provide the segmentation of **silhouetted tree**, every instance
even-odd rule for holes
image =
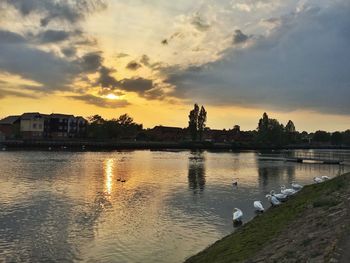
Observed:
[[[194,142],[197,138],[198,124],[199,110],[199,106],[196,104],[194,104],[194,109],[190,111],[189,118],[189,124],[188,128],[192,139]]]
[[[105,120],[99,115],[95,115],[88,118],[90,123],[88,127],[88,135],[90,138],[101,139],[127,139],[136,138],[137,134],[142,130],[142,125],[134,122],[132,117],[127,114],[123,114],[116,119]]]
[[[295,143],[296,142],[296,138],[297,134],[296,129],[294,124],[290,119],[285,127],[285,137],[286,141],[285,142],[289,144],[291,143]]]
[[[337,132],[332,133],[331,138],[331,143],[334,145],[338,145],[342,144],[343,135],[342,133],[337,131]]]
[[[316,131],[313,137],[313,141],[318,142],[330,142],[331,137],[330,133],[327,133],[329,132],[318,130],[320,131]]]
[[[203,133],[206,126],[207,117],[207,113],[204,107],[205,106],[201,106],[201,109],[198,116],[198,126],[199,138],[201,141],[203,137]]]
[[[281,124],[275,119],[270,119],[267,114],[268,113],[264,113],[262,118],[259,121],[257,130],[258,130],[257,142],[260,144],[267,145],[274,145],[279,146],[283,144],[284,142],[284,126]]]

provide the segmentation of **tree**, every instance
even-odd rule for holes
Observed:
[[[102,124],[106,121],[99,115],[94,115],[89,117],[88,116],[88,121],[92,124]]]
[[[343,134],[341,132],[337,131],[333,133],[332,133],[331,137],[331,141],[333,145],[338,145],[342,144],[343,138]]]
[[[192,141],[196,141],[197,137],[198,126],[199,108],[200,107],[196,104],[194,104],[194,109],[190,111],[189,118],[189,124],[188,128],[191,135]]]
[[[297,135],[294,123],[293,123],[290,119],[285,127],[285,131],[286,143],[295,143],[296,141],[296,135]]]
[[[198,116],[198,125],[199,139],[202,140],[204,130],[206,126],[207,117],[207,113],[204,107],[205,106],[201,106],[201,109]]]
[[[329,142],[331,138],[331,136],[328,132],[319,130],[317,131],[316,131],[313,137],[313,141],[318,142]]]
[[[295,133],[296,131],[294,123],[290,120],[289,120],[285,128],[285,131],[288,133]]]
[[[283,125],[279,123],[276,119],[270,119],[267,114],[268,113],[264,113],[262,118],[259,121],[257,131],[258,129],[258,134],[257,139],[258,143],[266,145],[282,145],[284,142],[284,129]]]
[[[119,117],[116,121],[118,124],[124,127],[127,127],[134,124],[133,118],[131,117],[127,114],[122,114],[124,115],[120,115]]]

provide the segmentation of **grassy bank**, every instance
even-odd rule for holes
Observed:
[[[290,254],[291,258],[300,258],[324,257],[328,255],[312,254],[303,257],[300,253],[302,249],[295,247],[294,251],[289,244],[300,242],[299,246],[306,248],[314,242],[318,242],[316,237],[304,232],[317,232],[321,228],[326,231],[328,236],[322,237],[322,233],[317,234],[325,240],[330,239],[332,235],[342,231],[333,231],[332,227],[342,227],[340,226],[333,226],[333,223],[325,217],[336,210],[341,212],[346,209],[345,205],[348,201],[350,190],[349,183],[350,177],[349,173],[320,184],[316,184],[304,187],[298,194],[279,207],[271,208],[264,214],[256,217],[232,234],[220,240],[203,251],[187,260],[186,263],[213,262],[242,262],[249,261],[258,255],[260,251],[270,245],[270,254],[265,254],[261,253],[260,258],[261,262],[268,262],[267,257],[274,255],[274,249],[281,251],[285,250],[286,252],[281,259],[285,259]],[[273,240],[278,240],[279,235],[281,242],[276,242],[277,246],[271,245]],[[293,237],[284,234],[288,231],[292,233]],[[278,258],[276,262],[292,262],[290,261],[279,261]],[[334,236],[333,242],[340,236]],[[299,231],[299,236],[293,233]],[[259,260],[252,260],[252,262],[260,262]],[[327,251],[326,246],[323,250]],[[278,247],[279,243],[283,244]],[[334,220],[338,219],[334,216]],[[323,245],[327,246],[327,242]]]

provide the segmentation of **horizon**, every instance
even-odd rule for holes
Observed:
[[[329,132],[349,130],[350,126],[350,108],[348,100],[350,96],[350,53],[349,49],[350,3],[344,0],[334,1],[320,0],[280,1],[223,0],[194,2],[180,1],[173,3],[157,0],[150,3],[139,0],[128,2],[98,0],[64,1],[38,0],[16,1],[4,0],[0,4],[0,118],[27,112],[69,112],[75,115],[86,117],[96,114],[108,119],[127,113],[147,129],[158,125],[180,127],[188,127],[188,114],[195,102],[206,107],[208,114],[208,126],[217,129],[232,129],[234,125],[240,125],[242,130],[255,130],[259,119],[264,112],[285,125],[289,119],[293,121],[298,131],[314,132],[321,129]]]
[[[103,116],[99,114],[95,114],[88,116],[83,116],[72,113],[60,112],[53,112],[49,113],[34,111],[27,111],[29,112],[24,112],[20,114],[12,114],[2,117],[0,117],[0,121],[1,120],[7,117],[13,116],[17,116],[19,117],[26,113],[38,113],[44,115],[58,114],[67,115],[72,115],[75,117],[82,117],[86,119],[87,120],[94,115],[98,115],[100,116],[105,120],[110,120],[118,118],[120,116],[116,116],[112,118],[106,118]],[[160,124],[162,123],[158,124],[148,127],[144,127],[146,126],[141,122],[133,120],[138,124],[142,124],[143,129],[151,129],[157,126],[180,128],[184,129],[188,128],[188,123],[184,126],[175,126]],[[321,129],[311,131],[305,130],[301,130],[296,127],[296,131],[301,133],[305,131],[310,134],[315,132],[318,131],[325,131],[329,133],[340,132],[344,132],[350,129],[340,130],[336,130],[332,131]],[[225,128],[227,127],[221,128],[206,125],[205,128],[208,128],[212,130],[228,130],[233,129],[234,125],[231,127]],[[242,129],[242,127],[238,124],[234,124],[240,126],[241,131],[253,131],[257,130],[257,127],[253,129]],[[285,127],[288,121],[291,120],[295,125],[294,120],[290,119],[285,122],[281,122],[281,121],[277,119],[280,123],[281,124]],[[258,126],[259,119],[263,116],[261,114],[261,116],[257,118],[257,122],[256,126]],[[272,115],[271,117],[267,111],[266,113],[268,114],[269,118],[274,119]],[[124,113],[122,114],[127,114],[131,117],[128,113]]]

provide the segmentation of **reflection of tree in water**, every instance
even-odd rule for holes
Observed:
[[[259,179],[259,184],[264,190],[270,184],[268,183],[274,182],[277,184],[281,184],[282,179],[286,174],[287,178],[287,181],[292,182],[295,178],[295,166],[293,165],[281,165],[277,163],[272,165],[263,161],[258,161],[257,164]]]
[[[204,152],[192,152],[190,157],[189,158],[188,176],[189,188],[193,190],[195,192],[197,192],[197,190],[203,191],[205,186],[205,159],[203,153]]]

